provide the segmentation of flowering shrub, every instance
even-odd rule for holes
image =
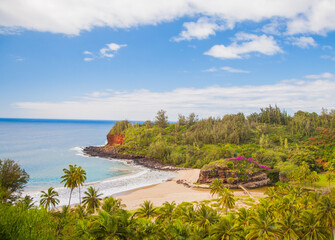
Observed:
[[[230,160],[241,162],[248,161],[248,162],[253,164],[257,166],[258,167],[263,168],[265,170],[272,170],[271,168],[265,165],[261,165],[255,161],[251,158],[247,158],[243,156],[239,156],[236,158],[230,158]]]

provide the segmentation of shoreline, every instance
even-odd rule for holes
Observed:
[[[172,171],[185,170],[186,168],[177,167],[171,164],[163,163],[156,160],[147,158],[144,156],[137,155],[133,154],[119,154],[118,151],[117,147],[112,147],[107,145],[105,146],[91,146],[85,147],[82,151],[84,154],[90,157],[97,157],[109,159],[115,159],[127,161],[130,161],[136,165],[143,166],[150,169],[168,171]]]
[[[83,148],[83,153],[90,157],[99,157],[109,159],[116,159],[154,170],[169,171],[174,171],[179,175],[177,176],[166,180],[160,183],[156,183],[146,186],[136,188],[109,195],[121,200],[122,204],[126,205],[125,209],[132,211],[138,209],[144,201],[151,201],[155,207],[159,207],[165,202],[174,202],[177,204],[184,202],[189,202],[209,200],[216,199],[210,193],[209,185],[203,184],[196,184],[200,173],[200,169],[180,168],[174,166],[170,164],[165,164],[152,159],[149,159],[145,157],[132,154],[119,154],[117,147],[112,147],[107,145],[98,147],[91,146]],[[235,197],[244,197],[247,195],[243,190],[237,189],[232,190]],[[257,198],[264,197],[264,191],[251,191],[252,195]]]

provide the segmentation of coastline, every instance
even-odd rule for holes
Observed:
[[[169,164],[165,164],[152,159],[149,159],[143,156],[128,154],[119,154],[116,147],[106,146],[94,147],[92,146],[84,148],[83,153],[91,157],[99,157],[109,159],[116,159],[125,161],[154,170],[167,171],[172,171],[177,172],[178,176],[166,180],[166,181],[124,191],[110,195],[122,201],[122,204],[126,205],[125,209],[132,211],[140,208],[144,201],[151,201],[155,207],[159,207],[165,202],[174,202],[177,204],[184,202],[189,202],[211,200],[215,198],[210,193],[209,186],[204,184],[200,185],[196,183],[199,177],[200,169],[179,168]],[[236,189],[238,190],[232,190],[235,197],[252,197],[261,198],[265,196],[263,191],[251,191],[248,194],[242,190]],[[240,203],[236,205],[243,207],[247,207],[248,206]]]
[[[147,158],[144,156],[137,155],[133,154],[119,154],[118,152],[118,148],[116,147],[112,147],[107,145],[105,146],[90,146],[86,147],[81,151],[86,155],[92,157],[99,157],[109,159],[116,159],[120,160],[129,161],[135,164],[136,165],[142,166],[150,169],[168,171],[172,171],[185,170],[185,168],[183,168],[177,167],[171,164],[163,163],[156,160]]]
[[[174,202],[177,204],[184,202],[189,202],[209,200],[216,199],[216,196],[211,196],[209,188],[202,188],[193,184],[197,179],[199,175],[200,169],[189,169],[177,171],[178,176],[161,183],[126,191],[115,195],[114,197],[121,200],[122,204],[126,205],[125,209],[132,211],[138,209],[143,202],[147,200],[152,202],[155,207],[160,207],[165,202]],[[259,201],[256,199],[265,197],[264,189],[249,190],[249,195],[241,189],[233,189],[232,192],[239,200],[249,198],[253,198],[254,201]],[[238,208],[243,207],[251,207],[241,201],[237,201],[236,205]]]
[[[208,189],[194,188],[186,186],[184,183],[193,184],[197,179],[199,175],[200,169],[187,169],[185,170],[177,170],[178,176],[161,183],[148,186],[127,191],[116,195],[115,198],[122,200],[122,204],[126,205],[125,209],[130,210],[134,210],[140,207],[143,202],[147,200],[152,202],[156,207],[161,206],[165,202],[174,202],[178,204],[185,202],[199,201],[213,199],[213,198],[210,194],[210,190]],[[183,183],[178,183],[181,181]]]

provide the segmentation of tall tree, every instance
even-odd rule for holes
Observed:
[[[78,185],[76,174],[77,165],[69,165],[69,169],[64,168],[63,170],[64,174],[61,178],[62,178],[61,184],[62,183],[64,183],[64,187],[70,188],[70,193],[69,202],[68,206],[70,206],[71,198],[73,190],[73,189],[77,187]]]
[[[320,201],[317,202],[317,216],[318,218],[324,225],[332,230],[333,239],[335,240],[335,203],[332,199],[327,196],[323,196]]]
[[[96,209],[100,207],[100,203],[102,194],[99,194],[97,190],[91,186],[86,190],[88,191],[84,192],[85,196],[83,198],[83,203],[87,208],[88,209],[93,211],[94,213],[95,209]]]
[[[162,128],[166,128],[166,127],[168,123],[168,117],[166,115],[166,111],[161,109],[161,110],[158,111],[156,117],[155,117],[156,119],[155,124]]]
[[[232,209],[235,205],[235,201],[234,196],[227,188],[223,188],[218,194],[219,196],[219,200],[218,200],[220,205],[226,209],[226,216],[228,212],[228,209]]]
[[[212,184],[210,186],[210,193],[213,197],[215,194],[219,194],[222,190],[223,192],[224,187],[223,182],[217,178],[212,182]]]
[[[79,189],[79,201],[81,205],[81,193],[80,188],[86,180],[87,179],[86,176],[86,171],[82,169],[82,167],[80,166],[76,168],[75,167],[75,171],[74,173],[75,177],[74,177]]]
[[[25,185],[28,181],[29,180],[29,176],[24,169],[21,168],[14,160],[8,159],[4,160],[4,161],[0,159],[0,193],[1,191],[0,197],[1,197],[0,201],[5,202],[9,201],[13,202],[17,199],[18,199]]]
[[[139,209],[136,211],[134,215],[139,216],[137,217],[142,217],[147,218],[156,216],[158,213],[158,209],[154,207],[152,202],[147,200],[142,204],[141,204]]]
[[[40,203],[43,206],[48,210],[50,211],[50,206],[51,206],[55,207],[58,203],[59,205],[59,199],[57,197],[59,196],[58,192],[54,191],[54,189],[55,188],[52,187],[48,188],[47,192],[43,191],[40,192],[42,193],[40,197],[41,198]]]

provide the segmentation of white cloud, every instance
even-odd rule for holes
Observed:
[[[317,75],[306,75],[305,78],[310,79],[333,79],[335,76],[334,74],[327,72]]]
[[[318,45],[312,37],[291,37],[287,39],[291,42],[291,44],[299,47],[302,48],[316,47]]]
[[[97,56],[101,58],[107,57],[105,58],[113,58],[120,48],[128,46],[126,45],[128,44],[123,44],[109,43],[111,44],[106,44],[107,47],[103,48],[102,47],[99,51],[100,56]],[[94,59],[98,57],[93,53],[89,51],[85,51],[82,53],[86,55],[86,57],[82,60],[89,62],[94,60]]]
[[[213,67],[205,70],[202,71],[205,72],[216,72],[219,70],[217,68]]]
[[[222,70],[227,71],[233,73],[249,73],[249,71],[238,69],[227,66],[221,67]]]
[[[285,21],[284,23],[283,19],[274,18],[271,22],[267,24],[262,27],[261,31],[267,34],[276,35],[281,35],[285,27]]]
[[[87,95],[90,97],[96,98],[101,97],[105,97],[109,95],[110,95],[110,93],[104,92],[94,91],[96,92],[93,92]]]
[[[324,45],[323,47],[322,45],[322,50],[333,50],[333,47],[328,45]]]
[[[88,55],[92,55],[93,57],[93,53],[89,51],[84,51],[83,54]]]
[[[212,19],[210,19],[206,17],[202,17],[197,20],[197,22],[187,22],[183,24],[185,30],[184,30],[179,34],[180,35],[171,39],[176,42],[184,40],[200,39],[198,40],[206,39],[211,35],[215,35],[216,31],[220,31],[224,30],[228,28],[233,28],[233,24],[227,24],[227,27],[223,24],[219,25]]]
[[[275,0],[271,1],[265,0],[236,0],[232,1],[214,0],[203,1],[197,0],[163,0],[159,1],[155,0],[101,0],[97,1],[93,0],[86,0],[82,1],[76,0],[2,0],[0,3],[0,26],[7,29],[25,29],[73,35],[77,35],[82,31],[88,31],[95,27],[128,28],[144,25],[156,25],[163,22],[168,22],[185,17],[205,17],[214,18],[224,22],[232,23],[238,23],[246,21],[261,22],[264,20],[281,19],[287,27],[289,34],[306,33],[311,33],[324,34],[335,29],[335,1],[331,0]]]
[[[329,109],[334,108],[335,97],[334,93],[335,89],[335,81],[327,79],[321,80],[317,79],[311,81],[297,80],[283,81],[270,85],[253,85],[222,87],[218,86],[214,86],[203,88],[180,88],[170,91],[158,92],[141,89],[133,91],[125,91],[121,92],[113,91],[109,91],[110,95],[94,93],[75,101],[53,102],[19,102],[14,104],[19,115],[34,118],[57,118],[80,119],[107,119],[152,120],[159,109],[166,109],[170,120],[176,120],[178,117],[178,113],[187,114],[193,111],[202,117],[215,116],[221,116],[227,113],[235,113],[240,111],[246,113],[257,111],[262,107],[275,104],[289,111],[295,111],[299,110],[319,112],[323,106]]]
[[[288,34],[308,33],[312,33],[324,35],[328,32],[335,30],[335,1],[331,0],[319,0],[315,1],[307,1],[307,9],[288,21],[287,27],[288,29]]]
[[[111,44],[106,44],[107,48],[104,48],[100,49],[100,53],[102,57],[105,57],[110,58],[114,57],[116,53],[117,53],[120,48],[128,46],[125,44],[121,44],[121,45],[114,43],[109,43]]]
[[[88,56],[83,59],[83,60],[87,62],[93,61],[95,57],[93,53],[89,51],[85,51],[82,53]]]
[[[22,57],[18,56],[14,59],[19,62],[26,60]]]
[[[236,34],[232,44],[228,46],[222,45],[215,45],[210,49],[203,54],[218,58],[225,59],[238,59],[246,57],[247,54],[252,53],[260,53],[266,55],[273,55],[282,52],[281,48],[279,47],[277,43],[272,36],[260,35],[260,36],[253,34],[241,33]]]

